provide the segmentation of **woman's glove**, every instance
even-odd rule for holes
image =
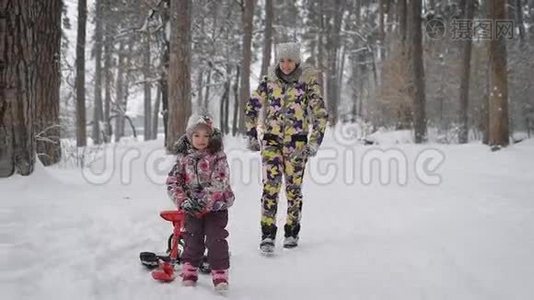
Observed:
[[[306,157],[313,157],[317,154],[318,148],[318,146],[314,144],[307,144],[304,148],[302,152]]]
[[[261,147],[260,148],[260,144],[257,138],[253,137],[248,137],[247,149],[248,149],[255,152],[260,151]]]

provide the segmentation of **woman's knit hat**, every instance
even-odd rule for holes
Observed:
[[[276,45],[276,63],[277,63],[283,58],[290,59],[296,63],[296,64],[300,64],[301,59],[300,54],[300,44],[292,42],[287,42],[289,43],[281,43]]]

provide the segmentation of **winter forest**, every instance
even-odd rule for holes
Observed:
[[[482,299],[531,299],[534,294],[534,137],[534,0],[0,0],[0,259],[2,299],[104,299],[218,299],[210,274],[199,274],[196,287],[181,286],[185,266],[172,258],[173,282],[161,285],[139,261],[145,250],[170,257],[172,236],[176,233],[160,212],[182,210],[169,187],[169,178],[193,178],[172,173],[182,157],[177,147],[185,140],[193,144],[188,120],[192,114],[204,112],[211,114],[209,143],[220,137],[219,152],[228,163],[214,172],[236,199],[226,210],[230,267],[225,267],[228,299]],[[267,76],[282,69],[277,54],[285,42],[299,44],[301,63],[314,71],[314,97],[299,115],[310,114],[310,121],[299,120],[301,131],[288,136],[294,150],[305,142],[297,161],[283,156],[279,169],[266,164],[280,157],[268,152],[269,140],[253,127],[258,149],[251,148],[250,108],[256,94],[268,93]],[[264,102],[282,99],[287,107],[297,102],[284,89],[280,96],[265,97]],[[264,224],[270,222],[270,256],[259,253],[266,238]],[[218,183],[211,179],[201,184],[197,161],[194,169],[199,188],[212,188]],[[286,227],[291,216],[299,228],[289,236]],[[293,120],[285,106],[277,122]],[[293,238],[293,248],[285,249],[286,238]],[[280,181],[269,187],[270,174]],[[266,205],[273,215],[265,222]],[[315,135],[316,147],[308,147]],[[158,255],[158,268],[165,263]]]
[[[414,142],[464,143],[481,140],[484,144],[505,146],[531,134],[534,111],[531,78],[534,48],[534,2],[523,0],[481,1],[279,1],[174,1],[156,0],[106,1],[3,1],[2,35],[4,59],[2,63],[1,144],[0,173],[3,178],[14,173],[29,175],[37,158],[45,165],[53,165],[70,154],[83,161],[86,146],[117,142],[124,137],[152,140],[162,133],[168,150],[183,131],[189,113],[203,107],[213,113],[225,135],[243,134],[243,105],[272,62],[276,43],[298,40],[308,62],[320,70],[323,93],[330,113],[329,126],[348,122],[359,124],[361,138],[378,130],[412,130]],[[476,20],[509,20],[505,23],[483,23]]]

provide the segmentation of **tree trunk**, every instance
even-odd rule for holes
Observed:
[[[133,36],[129,39],[128,46],[128,50],[125,55],[125,61],[124,66],[126,73],[123,79],[123,93],[124,97],[121,106],[121,113],[122,111],[121,118],[121,137],[125,137],[125,121],[128,121],[132,130],[133,135],[135,138],[137,137],[135,129],[132,121],[126,113],[127,111],[129,96],[129,89],[132,78],[131,74],[133,70],[132,65],[132,61],[135,49],[134,50],[134,46],[137,41],[135,36]]]
[[[60,96],[59,96],[61,76],[60,72],[61,32],[61,20],[62,2],[58,0],[40,2],[42,10],[37,25],[39,32],[37,47],[37,62],[38,66],[37,71],[37,83],[35,124],[36,136],[36,147],[39,159],[46,166],[59,162],[61,155],[59,111]]]
[[[191,113],[191,93],[190,72],[191,50],[191,18],[192,4],[191,0],[171,0],[171,27],[170,56],[168,85],[169,91],[169,122],[167,130],[167,150],[172,151],[174,144],[185,131],[188,117]]]
[[[152,122],[151,131],[152,129],[151,138],[152,140],[156,140],[158,135],[158,129],[159,109],[161,105],[162,91],[160,86],[158,83],[156,94],[156,98],[153,111]]]
[[[102,49],[103,43],[102,20],[102,0],[96,0],[95,3],[96,10],[95,23],[96,21],[95,30],[95,74],[94,107],[94,111],[92,133],[93,140],[95,144],[102,144],[100,123],[103,121],[102,92]]]
[[[509,144],[508,111],[507,71],[506,50],[505,40],[502,35],[495,38],[490,41],[490,81],[489,85],[490,89],[489,102],[489,145],[506,146]],[[506,0],[496,0],[489,3],[489,19],[496,20],[501,20],[506,18],[505,8]]]
[[[203,106],[203,102],[204,98],[203,96],[204,82],[204,69],[199,62],[199,67],[196,68],[197,73],[196,86],[197,93],[196,102],[195,106],[197,109]],[[199,32],[203,33],[199,38],[198,44],[202,45],[207,44],[206,39],[203,35],[206,33],[205,28],[205,17],[200,17],[200,25]],[[212,10],[213,14],[215,15],[217,14],[217,10]],[[213,22],[215,23],[216,19],[215,16]],[[217,28],[214,28],[213,32],[215,32]],[[207,64],[210,65],[209,59]],[[215,27],[214,24],[211,26]],[[213,53],[210,54],[213,55]]]
[[[226,63],[226,78],[225,89],[228,88],[228,93],[225,99],[225,102],[223,106],[223,118],[222,125],[221,129],[225,135],[230,133],[229,115],[230,101],[230,97],[232,85],[232,74],[233,64],[230,63],[231,59],[231,47],[226,47],[225,51]],[[229,40],[229,34],[230,34],[227,30],[225,33],[225,40]],[[239,67],[235,68],[239,70]]]
[[[463,41],[462,49],[463,71],[461,75],[460,86],[460,90],[459,121],[460,127],[458,139],[459,143],[463,144],[468,142],[468,135],[469,129],[468,114],[469,92],[470,69],[472,46],[472,38]],[[463,0],[461,8],[465,10],[464,19],[472,21],[474,16],[475,0]]]
[[[358,72],[360,67],[358,63],[358,56],[356,53],[352,53],[350,56],[351,72],[350,83],[352,103],[351,112],[351,117],[353,122],[357,121],[358,111],[359,91],[358,86],[358,82],[361,80]],[[357,48],[358,43],[356,43],[354,48]]]
[[[239,97],[240,98],[239,119],[239,132],[244,134],[245,130],[244,108],[250,96],[250,81],[251,48],[253,25],[253,21],[255,0],[242,0],[244,6],[242,10],[243,41],[241,68],[241,81]]]
[[[230,96],[231,80],[232,66],[229,64],[227,64],[227,81],[228,95],[225,100],[224,109],[224,122],[223,126],[220,130],[224,130],[224,134],[229,134],[229,114],[230,100]]]
[[[233,136],[236,136],[238,132],[238,116],[240,112],[239,99],[239,90],[240,72],[241,68],[237,67],[236,70],[236,77],[233,88],[235,101],[234,102],[233,122],[232,133]]]
[[[336,78],[338,89],[337,93],[338,97],[338,100],[342,101],[341,100],[341,94],[344,86],[343,85],[343,74],[345,66],[346,54],[346,48],[343,44],[339,52],[339,58],[337,74]]]
[[[1,91],[0,106],[0,177],[8,177],[16,172],[22,175],[29,175],[33,172],[35,160],[34,115],[38,73],[36,61],[38,34],[39,29],[36,25],[39,19],[39,1],[25,0],[14,1],[0,0],[0,49],[2,54],[0,58],[0,87]]]
[[[148,27],[144,35],[144,43],[145,41],[144,50],[143,65],[145,82],[144,83],[144,140],[152,140],[151,119],[151,114],[152,116],[151,107],[151,78],[150,65],[151,61],[150,52],[150,35]]]
[[[78,0],[78,27],[77,32],[76,55],[76,99],[77,107],[76,105],[77,127],[77,146],[80,147],[86,146],[86,119],[85,96],[85,53],[86,31],[87,5],[85,0]]]
[[[395,12],[396,14],[395,6],[395,2],[397,1],[385,1],[385,12],[387,16],[385,27],[386,35],[390,34],[394,32],[394,27],[396,26],[395,21]],[[388,56],[390,48],[386,48],[386,54],[384,55]]]
[[[414,120],[415,143],[422,143],[426,141],[426,118],[425,89],[423,56],[421,19],[422,5],[422,0],[415,0],[411,2],[411,6],[413,14],[412,23],[412,28],[411,33],[412,37],[413,53],[412,60],[414,76]]]
[[[124,91],[124,74],[125,62],[124,64],[125,56],[125,50],[124,41],[120,41],[119,47],[117,72],[116,85],[116,97],[114,105],[115,126],[114,130],[114,141],[119,142],[121,137],[124,135],[124,113],[123,109]]]
[[[525,38],[525,30],[526,32],[525,25],[523,19],[523,14],[522,1],[520,0],[515,0],[515,17],[516,23],[519,29],[519,34],[521,43],[522,42],[524,42]]]
[[[324,62],[324,47],[323,34],[319,33],[316,38],[317,38],[317,68],[319,69],[318,76],[318,82],[320,86],[320,90],[322,95],[324,96],[325,94],[325,82],[324,77],[323,75],[325,71]],[[331,114],[330,109],[328,106],[329,114]],[[326,99],[327,104],[329,101],[329,99]]]
[[[338,118],[338,105],[337,92],[338,88],[335,74],[337,69],[337,57],[338,45],[337,43],[339,40],[335,32],[334,25],[327,25],[328,27],[326,39],[327,39],[326,51],[327,61],[326,82],[327,104],[331,122],[330,124],[334,126],[337,122]],[[329,14],[326,20],[334,19],[335,11],[332,6],[328,6]],[[332,23],[329,20],[327,23],[328,24]]]
[[[109,0],[99,0],[101,1],[104,30],[103,31],[105,36],[104,39],[104,88],[105,92],[104,95],[104,116],[103,116],[105,124],[104,133],[105,133],[104,140],[105,143],[109,143],[111,139],[112,132],[111,131],[110,117],[111,107],[111,87],[113,79],[112,68],[113,35],[111,26],[109,23],[109,17],[107,14],[109,7]]]
[[[260,76],[264,76],[267,74],[270,63],[271,57],[272,40],[273,22],[273,15],[274,15],[273,11],[274,9],[273,4],[273,0],[266,0],[265,5],[265,23],[263,51],[262,59],[261,72]]]
[[[357,121],[358,117],[361,117],[360,103],[361,101],[360,94],[361,96],[361,90],[359,87],[362,80],[360,71],[359,58],[359,53],[353,53],[350,55],[351,69],[351,76],[350,81],[352,96],[352,106],[351,113],[353,122]],[[354,22],[349,25],[351,30],[357,30],[358,26],[360,26],[361,4],[361,1],[357,1],[354,4]],[[361,42],[358,38],[353,41],[353,46],[354,50],[360,49]]]
[[[207,71],[206,88],[205,94],[204,96],[205,98],[203,103],[202,106],[204,108],[207,110],[209,99],[210,94],[211,76],[212,72],[211,67],[211,63],[210,66]]]
[[[316,41],[317,47],[317,60],[316,65],[319,70],[318,75],[318,80],[320,87],[321,94],[324,96],[325,94],[325,81],[323,75],[325,71],[324,61],[325,63],[325,49],[324,36],[327,32],[324,10],[325,5],[325,1],[319,1],[319,13],[317,14],[319,26],[318,32],[316,36],[317,42]],[[326,101],[330,116],[332,113],[328,104],[329,100],[327,97]]]
[[[443,135],[446,131],[447,124],[445,124],[444,111],[444,106],[445,96],[444,92],[446,88],[446,85],[445,74],[441,74],[441,78],[438,89],[436,94],[438,102],[438,113],[439,117],[438,126],[438,135]],[[445,68],[445,59],[444,55],[441,55],[438,59],[440,65],[444,70]]]
[[[337,77],[338,67],[338,55],[340,48],[340,33],[343,13],[346,2],[345,0],[336,0],[336,6],[328,6],[327,19],[333,22],[327,22],[327,34],[327,62],[328,66],[327,85],[327,103],[330,114],[331,125],[335,125],[338,119],[339,87]]]
[[[167,139],[168,141],[167,129],[169,124],[168,121],[168,97],[169,93],[168,82],[169,67],[170,53],[170,43],[165,33],[162,30],[161,33],[162,37],[160,38],[163,42],[163,46],[160,53],[160,78],[159,83],[161,94],[162,112],[161,110],[162,115],[164,131],[164,146],[167,147]],[[169,11],[170,7],[169,0],[166,0],[167,5],[163,6],[160,11],[162,20],[162,23],[165,28],[170,21]]]
[[[227,70],[226,76],[226,80],[224,84],[224,88],[223,93],[221,97],[220,104],[220,111],[219,109],[220,115],[220,128],[222,133],[226,135],[226,124],[227,124],[225,107],[229,99],[230,87],[230,80],[229,67],[227,64],[226,72]]]
[[[170,48],[169,46],[164,50],[163,57],[163,66],[161,70],[161,74],[160,85],[161,90],[162,112],[164,132],[164,146],[167,146],[167,140],[168,134],[167,136],[169,121],[168,123],[169,111],[169,103],[168,98],[169,100],[168,76],[169,52]]]
[[[197,101],[196,105],[197,107],[201,107],[202,106],[203,96],[203,84],[204,86],[203,79],[203,70],[199,68],[197,75]]]
[[[407,0],[398,0],[399,9],[400,29],[401,40],[403,49],[405,49],[405,48],[407,37],[408,20],[407,15],[408,14],[407,7]]]
[[[483,41],[484,51],[487,58],[484,62],[487,64],[486,73],[486,78],[488,79],[488,83],[484,92],[483,99],[481,107],[481,115],[482,113],[481,122],[481,129],[483,133],[482,140],[483,144],[489,145],[489,127],[490,129],[489,120],[489,96],[491,93],[491,88],[489,83],[490,73],[491,71],[489,67],[491,58],[490,57],[490,45],[489,41]],[[489,14],[489,8],[488,8],[486,13]]]
[[[224,88],[220,103],[220,124],[219,124],[221,131],[223,134],[227,134],[227,114],[226,109],[228,101],[229,103],[229,99],[231,84],[230,75],[231,77],[231,69],[229,64],[227,62],[226,67],[226,73],[225,78],[226,80],[223,87]],[[228,59],[228,53],[227,51],[227,56],[226,56]]]
[[[384,0],[378,0],[379,10],[379,30],[378,39],[379,43],[378,47],[378,53],[379,55],[378,62],[380,62],[384,60],[385,52],[385,17],[385,11],[386,1]]]

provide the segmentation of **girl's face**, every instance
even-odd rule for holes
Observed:
[[[199,150],[203,150],[207,148],[209,143],[210,136],[210,132],[207,129],[203,128],[198,128],[193,132],[192,137],[192,143],[193,147]]]
[[[279,65],[282,72],[287,75],[291,74],[295,69],[296,68],[296,64],[293,60],[286,58],[281,58],[279,62]]]

